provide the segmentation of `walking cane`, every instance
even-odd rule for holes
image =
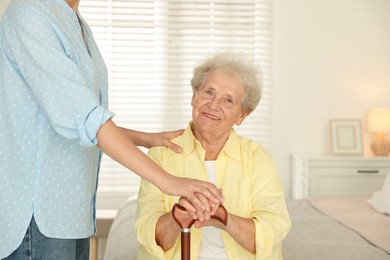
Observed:
[[[190,260],[190,247],[191,249],[190,241],[190,237],[191,227],[195,221],[187,212],[185,208],[181,206],[176,203],[173,207],[172,214],[174,219],[179,225],[181,229],[181,260]],[[215,214],[211,217],[222,223],[226,226],[227,220],[227,211],[221,204],[217,210]]]

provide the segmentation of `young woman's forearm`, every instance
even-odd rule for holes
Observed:
[[[167,172],[160,167],[148,157],[134,144],[132,140],[125,131],[114,124],[111,119],[101,126],[97,134],[98,144],[98,148],[116,161],[156,186],[164,193],[169,195],[182,196],[186,198],[199,209],[210,209],[210,204],[202,202],[198,197],[197,194],[201,194],[213,202],[218,204],[223,202],[223,197],[221,191],[216,188],[213,184],[202,181],[176,177]]]
[[[170,141],[175,137],[183,133],[184,130],[180,130],[164,132],[156,133],[148,133],[125,128],[119,127],[123,131],[126,133],[126,134],[132,141],[136,146],[142,146],[148,148],[155,146],[164,146],[169,148],[178,153],[182,152],[182,148],[176,144]]]
[[[167,178],[169,178],[169,174],[166,172],[152,161],[140,150],[136,146],[126,132],[122,129],[118,127],[109,119],[104,125],[102,125],[97,134],[98,143],[97,147],[106,154],[116,161],[137,174],[141,177],[156,185]]]

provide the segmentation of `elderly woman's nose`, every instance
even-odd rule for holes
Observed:
[[[214,97],[214,98],[210,100],[208,104],[210,108],[215,109],[216,109],[220,108],[221,102],[221,100],[217,98]]]

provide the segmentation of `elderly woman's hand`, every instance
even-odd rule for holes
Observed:
[[[220,204],[218,203],[213,202],[209,200],[201,194],[196,194],[198,198],[202,201],[203,204],[209,204],[210,206],[211,207],[203,210],[199,210],[189,201],[186,198],[182,197],[179,199],[178,204],[185,208],[186,209],[188,214],[194,219],[198,221],[203,222],[207,221],[211,219],[211,216],[215,214]]]

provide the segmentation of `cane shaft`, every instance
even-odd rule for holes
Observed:
[[[189,232],[183,232],[182,230],[181,235],[181,259],[184,260],[190,260],[190,256],[191,254],[190,250],[191,248],[190,239],[191,233]]]

